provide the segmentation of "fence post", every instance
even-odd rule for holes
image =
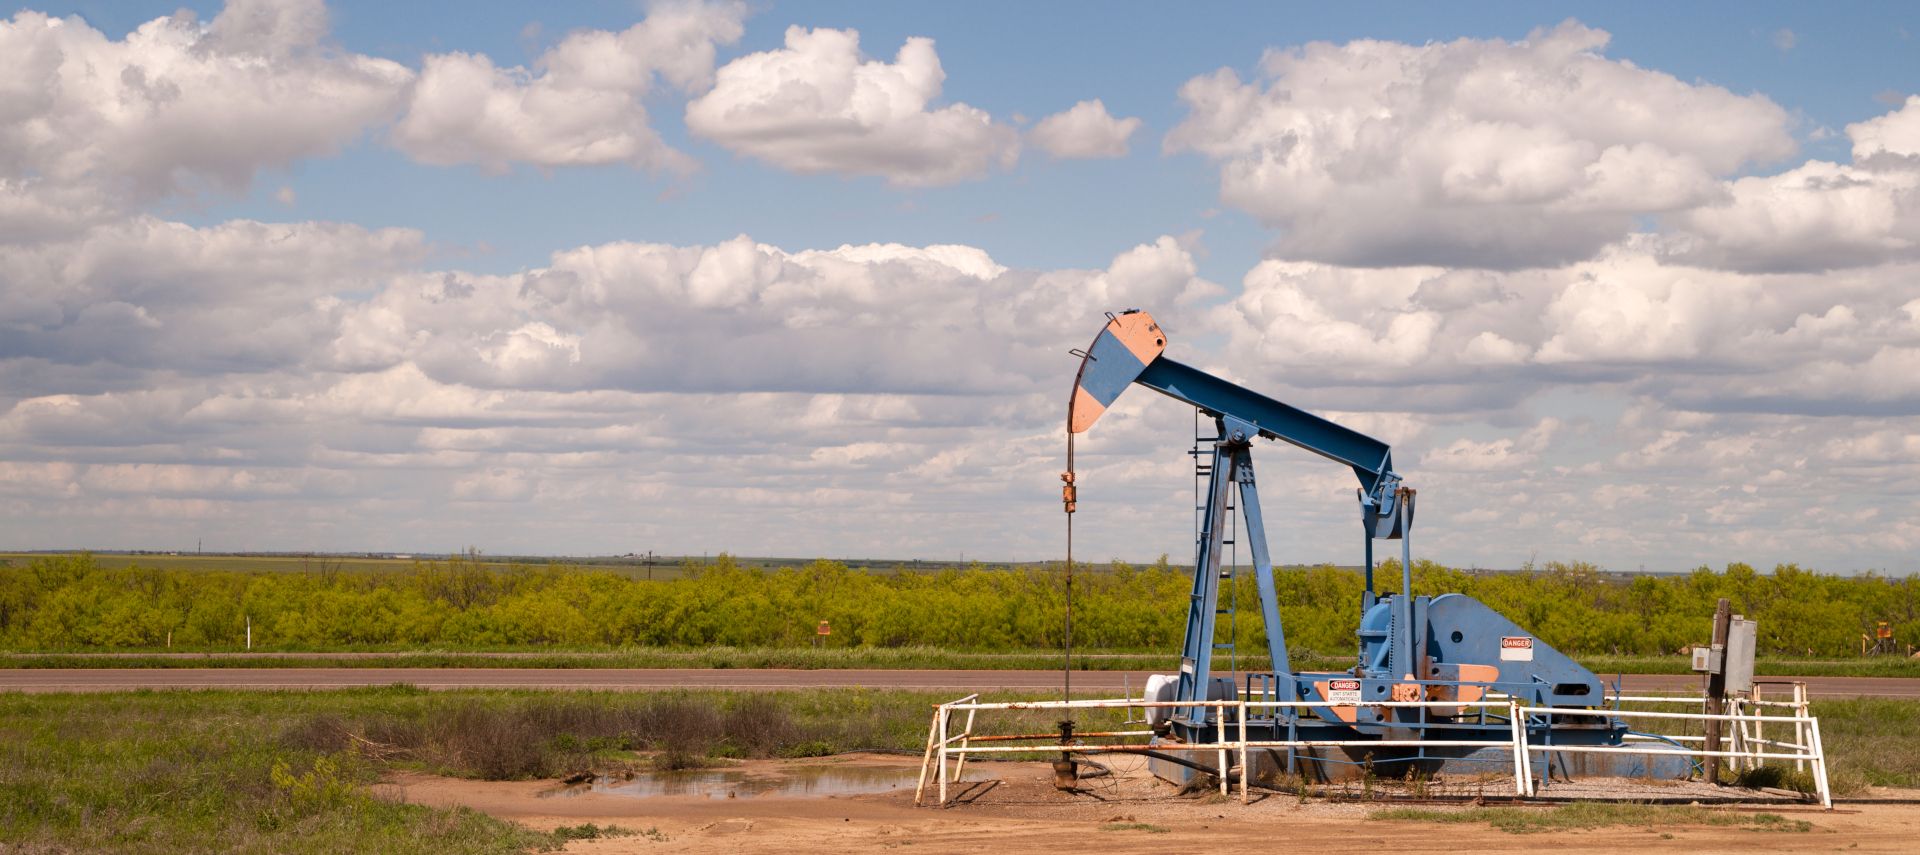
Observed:
[[[1743,755],[1748,749],[1747,744],[1748,722],[1743,718],[1734,722],[1730,737],[1730,750],[1741,755],[1730,758],[1729,770],[1737,774],[1741,772],[1747,767],[1749,758]],[[1744,716],[1746,708],[1745,699],[1735,697],[1730,699],[1730,715]]]
[[[1793,693],[1797,720],[1794,725],[1795,743],[1803,747],[1799,751],[1807,751],[1811,746],[1806,724],[1809,717],[1807,692],[1805,683],[1797,681],[1793,685]],[[1795,764],[1796,771],[1805,771],[1805,761],[1796,759]]]
[[[1519,730],[1523,761],[1526,773],[1525,778],[1528,798],[1537,796],[1537,786],[1531,772],[1531,736],[1527,721],[1523,718],[1520,722]],[[1550,773],[1551,768],[1550,761],[1546,770]]]
[[[1728,598],[1719,598],[1713,622],[1711,646],[1718,664],[1709,674],[1706,701],[1706,711],[1715,716],[1723,715],[1726,681],[1725,653],[1731,618],[1731,604]],[[1719,785],[1720,758],[1716,755],[1721,749],[1722,723],[1717,717],[1705,721],[1704,750],[1712,753],[1703,757],[1705,776],[1714,787]]]
[[[1243,805],[1250,803],[1249,787],[1250,763],[1250,758],[1248,746],[1248,716],[1247,703],[1243,700],[1239,706],[1239,731],[1241,774],[1240,786]]]
[[[1226,707],[1215,707],[1216,727],[1216,742],[1219,747],[1217,751],[1219,770],[1219,791],[1222,796],[1229,795],[1230,767],[1229,754],[1227,748],[1227,732],[1224,713]]]
[[[937,743],[939,739],[940,706],[936,706],[931,717],[928,740],[918,781],[916,786],[914,803],[916,807],[923,805],[923,794],[930,768],[933,762]]]
[[[1809,724],[1816,786],[1824,808],[1831,810],[1832,802],[1823,742],[1817,719],[1809,719]]]
[[[1527,779],[1530,775],[1527,766],[1524,742],[1522,735],[1524,728],[1521,719],[1517,700],[1509,699],[1509,723],[1516,791],[1516,795],[1522,797],[1527,795]]]
[[[938,750],[939,754],[938,770],[939,774],[939,805],[946,806],[948,796],[947,763],[947,733],[950,716],[950,711],[944,704],[939,714],[939,728],[940,738]]]

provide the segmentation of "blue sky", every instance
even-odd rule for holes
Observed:
[[[932,36],[949,73],[943,96],[1003,114],[1039,118],[1087,97],[1101,97],[1116,115],[1140,116],[1150,130],[1171,128],[1183,114],[1169,84],[1224,66],[1248,70],[1268,47],[1369,38],[1419,43],[1467,38],[1522,38],[1532,29],[1573,18],[1613,34],[1607,55],[1739,92],[1764,92],[1804,123],[1795,129],[1809,155],[1844,153],[1844,140],[1807,141],[1814,128],[1834,129],[1886,111],[1876,95],[1914,87],[1920,10],[1906,4],[1863,5],[1842,16],[1802,4],[1709,5],[1648,3],[1338,4],[1323,7],[1226,2],[1189,8],[1147,3],[970,4],[837,2],[759,5],[732,55],[777,47],[786,26],[856,28],[869,55],[888,56],[909,36]],[[1123,160],[1057,164],[1038,160],[976,183],[900,195],[871,177],[827,182],[732,158],[720,146],[690,137],[672,111],[662,111],[656,127],[709,166],[694,182],[698,197],[659,205],[666,181],[615,166],[549,174],[523,166],[510,177],[476,181],[471,169],[421,170],[393,151],[358,145],[339,158],[293,165],[284,177],[269,176],[245,199],[199,199],[181,214],[190,221],[285,216],[270,196],[281,184],[296,189],[304,216],[427,229],[436,241],[491,250],[466,266],[505,271],[540,264],[554,248],[633,237],[684,243],[714,242],[742,233],[787,248],[888,241],[916,244],[957,241],[992,247],[1005,263],[1038,267],[1094,266],[1143,234],[1177,233],[1204,226],[1212,236],[1203,271],[1232,279],[1258,259],[1264,239],[1257,222],[1218,204],[1208,164],[1142,144]],[[532,6],[509,2],[464,3],[457,15],[434,3],[332,2],[335,39],[347,49],[408,63],[435,51],[483,52],[503,63],[529,63],[569,31],[629,27],[645,9],[641,2],[618,0]],[[78,14],[107,33],[118,34],[181,7],[211,20],[220,3],[81,3],[32,5],[53,14]],[[1775,45],[1782,29],[1795,33],[1792,50]]]
[[[546,553],[647,551],[1028,559],[1053,556],[1057,416],[1079,347],[1110,308],[1153,309],[1189,360],[1393,441],[1408,479],[1431,489],[1421,544],[1446,563],[1507,567],[1535,557],[1669,570],[1730,560],[1900,571],[1915,547],[1920,353],[1920,106],[1920,11],[1909,5],[1499,4],[1449,5],[758,3],[753,4],[241,2],[185,4],[195,19],[166,22],[175,4],[41,3],[19,7],[4,30],[15,93],[16,132],[0,136],[0,352],[1,545],[164,548],[202,537],[230,549],[454,549]],[[1130,560],[1186,550],[1180,499],[1187,413],[1130,397],[1089,443],[1090,543]],[[1267,469],[1293,481],[1274,551],[1286,561],[1353,560],[1340,473],[1273,449]],[[833,104],[852,85],[882,100]]]

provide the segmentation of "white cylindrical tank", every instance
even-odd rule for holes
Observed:
[[[1147,677],[1143,699],[1147,702],[1163,702],[1173,700],[1178,682],[1178,674],[1154,674]],[[1146,719],[1151,727],[1156,727],[1170,718],[1174,708],[1168,707],[1148,707],[1146,711]]]
[[[1154,674],[1147,677],[1142,701],[1151,702],[1167,702],[1176,700],[1179,674]],[[1206,700],[1232,700],[1236,695],[1234,682],[1229,677],[1214,677],[1206,695]],[[1150,727],[1158,727],[1161,723],[1170,719],[1176,707],[1148,707],[1145,713]]]

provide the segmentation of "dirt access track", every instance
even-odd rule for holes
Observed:
[[[542,830],[587,823],[618,826],[640,834],[571,842],[568,853],[740,852],[937,853],[1099,851],[1103,853],[1260,852],[1307,848],[1319,854],[1448,851],[1536,853],[1548,848],[1560,853],[1641,851],[1754,853],[1824,851],[1907,854],[1920,836],[1920,806],[1904,804],[1848,804],[1831,813],[1800,805],[1751,807],[1813,824],[1806,832],[1698,825],[1620,826],[1514,835],[1480,823],[1372,820],[1376,806],[1256,794],[1253,805],[1216,796],[1180,797],[1122,757],[1112,777],[1089,779],[1080,794],[1054,791],[1045,764],[995,763],[972,767],[960,799],[947,808],[913,806],[913,781],[884,792],[836,796],[733,796],[725,792],[637,797],[601,791],[555,798],[555,782],[478,782],[409,774],[390,780],[391,794],[410,802],[442,806],[465,806]],[[857,755],[806,761],[754,761],[737,768],[749,775],[777,776],[810,764],[830,763],[913,769],[914,758]]]

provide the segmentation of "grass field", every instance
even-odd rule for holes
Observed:
[[[583,832],[535,833],[470,811],[434,809],[383,799],[377,781],[390,770],[409,769],[488,779],[545,778],[583,771],[702,765],[718,758],[822,755],[857,749],[917,751],[924,740],[928,705],[948,698],[928,693],[866,690],[759,692],[556,693],[497,691],[428,692],[399,687],[321,692],[152,692],[0,696],[0,851],[506,852],[536,851]],[[1920,702],[1863,700],[1818,702],[1837,789],[1848,793],[1868,784],[1920,787]],[[1648,820],[1633,809],[1601,807],[1549,813],[1455,815],[1443,821],[1509,822],[1520,832]],[[996,719],[996,727],[1050,729],[1052,715],[1034,710],[1021,719]]]
[[[645,693],[434,692],[393,687],[331,692],[149,692],[94,695],[0,695],[0,851],[172,852],[187,851],[306,852],[521,852],[558,845],[567,834],[535,833],[470,811],[433,809],[383,799],[376,782],[389,769],[411,769],[486,779],[521,779],[646,765],[682,768],[730,757],[813,756],[870,748],[916,751],[925,739],[929,705],[949,698],[920,693],[853,690],[753,693],[689,692]],[[1014,725],[1050,729],[1050,716],[1035,712]]]

